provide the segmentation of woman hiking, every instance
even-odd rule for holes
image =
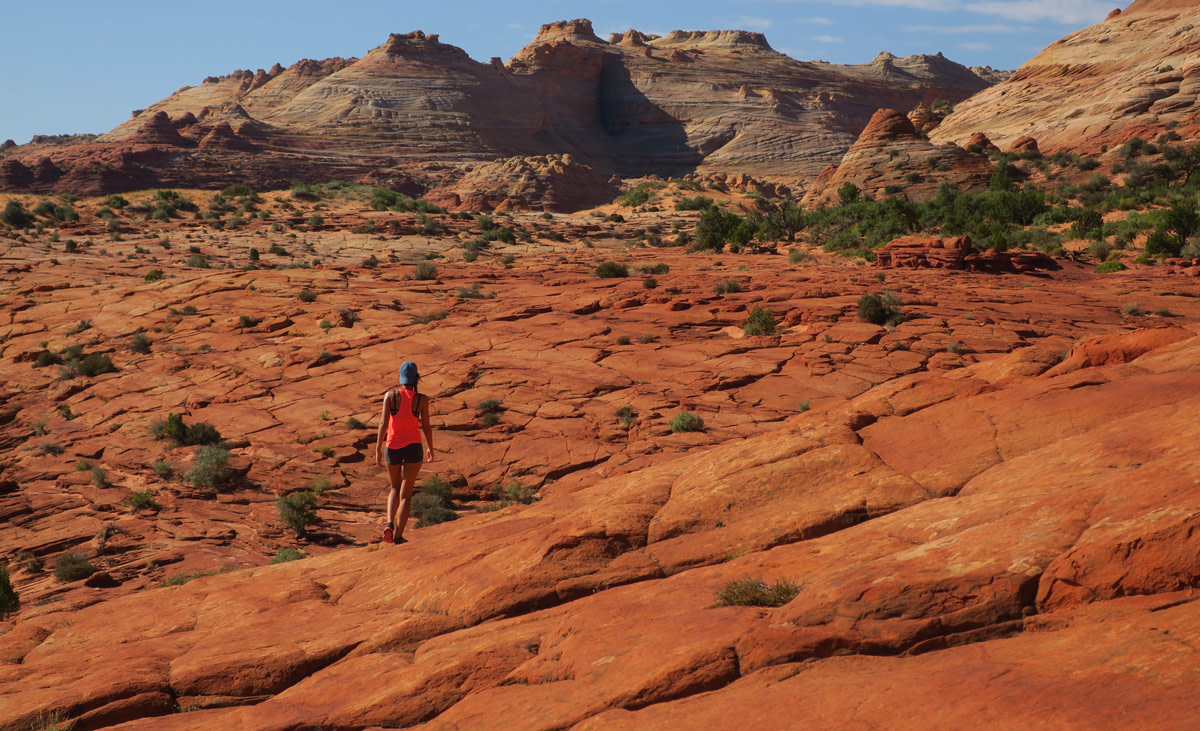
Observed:
[[[377,465],[386,467],[390,483],[387,501],[387,520],[383,533],[382,543],[406,544],[403,533],[410,515],[412,497],[416,480],[425,461],[433,462],[432,433],[429,418],[428,398],[417,391],[419,376],[416,364],[407,360],[400,367],[399,378],[400,388],[389,390],[385,396],[377,439]],[[424,449],[422,449],[422,433],[424,437]]]

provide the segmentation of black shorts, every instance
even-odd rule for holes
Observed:
[[[422,443],[413,443],[397,449],[387,448],[385,456],[385,463],[391,465],[423,463],[423,455]]]

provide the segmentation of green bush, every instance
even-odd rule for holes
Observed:
[[[1114,260],[1105,262],[1097,266],[1094,271],[1099,274],[1104,274],[1117,272],[1125,270],[1126,266],[1119,260]]]
[[[494,413],[502,410],[501,401],[493,398],[489,398],[482,401],[477,404],[477,413],[483,414],[486,413]]]
[[[222,437],[218,430],[208,423],[200,422],[190,426],[185,425],[181,416],[174,413],[168,413],[167,419],[163,421],[156,421],[151,424],[151,434],[155,439],[166,441],[175,446],[216,445],[221,441]]]
[[[626,265],[616,262],[607,259],[595,268],[594,273],[598,278],[623,278],[628,276],[628,269]]]
[[[154,499],[152,494],[148,491],[134,491],[125,503],[135,510],[146,509],[157,510],[161,507]]]
[[[144,275],[144,281],[148,282],[152,282],[159,281],[163,278],[163,272],[159,269],[156,268],[151,270]]]
[[[774,334],[777,326],[776,320],[769,310],[753,307],[746,323],[743,328],[746,335],[753,336]]]
[[[673,417],[670,423],[670,428],[673,433],[694,432],[700,432],[704,431],[705,426],[703,418],[686,410],[680,412]]]
[[[638,415],[635,409],[630,406],[621,406],[616,411],[616,415],[622,426],[629,427],[636,421]]]
[[[791,582],[784,580],[780,580],[770,586],[758,577],[729,581],[724,588],[717,593],[717,601],[720,606],[746,606],[777,607],[788,603],[798,595],[799,587]]]
[[[453,510],[452,486],[440,477],[434,476],[422,483],[412,501],[412,513],[418,520],[417,524],[418,528],[454,520],[460,516]]]
[[[19,595],[15,590],[11,583],[7,568],[6,566],[0,565],[0,619],[17,611],[20,607]]]
[[[414,278],[418,280],[435,280],[438,276],[438,269],[432,262],[426,261],[421,261],[416,264],[414,274]]]
[[[203,446],[197,451],[193,467],[185,476],[196,489],[215,490],[229,478],[227,467],[230,454],[227,450],[214,446]]]
[[[304,537],[309,526],[316,521],[317,498],[312,492],[302,491],[279,498],[276,503],[282,522],[299,537]]]
[[[863,321],[878,325],[895,324],[903,319],[900,309],[903,303],[895,293],[886,291],[880,295],[872,294],[863,295],[858,302],[858,318]]]
[[[675,204],[675,211],[701,211],[706,210],[713,205],[714,201],[706,196],[698,196],[691,198],[683,198]]]
[[[68,365],[72,366],[77,373],[84,376],[92,377],[118,371],[108,354],[97,354],[93,353],[84,356],[76,362],[69,360]]]
[[[239,315],[239,326],[242,328],[248,328],[256,326],[260,323],[260,319],[249,315]]]
[[[96,572],[96,568],[81,551],[67,551],[56,560],[53,574],[60,583],[66,583],[87,578]]]
[[[733,293],[739,293],[744,291],[740,282],[735,279],[729,279],[714,286],[714,293],[718,295]]]
[[[26,210],[17,200],[9,200],[3,212],[0,212],[0,220],[16,229],[23,229],[32,225],[36,219],[36,215]]]
[[[284,563],[305,558],[305,554],[297,549],[292,547],[282,547],[270,561],[270,565]]]
[[[132,352],[140,354],[147,354],[151,352],[152,342],[148,336],[143,333],[139,332],[133,334],[130,339],[129,348]]]

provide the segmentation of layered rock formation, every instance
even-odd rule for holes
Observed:
[[[619,189],[590,167],[577,162],[568,155],[508,158],[480,165],[453,182],[430,191],[423,197],[428,201],[451,210],[514,210],[573,211],[608,203],[619,193]]]
[[[1184,137],[1193,137],[1200,129],[1197,94],[1200,89],[1200,67],[1194,52],[1200,41],[1200,25],[1195,3],[1184,0],[1138,0],[1122,12],[1114,12],[1106,20],[1053,43],[1019,69],[1011,78],[960,104],[930,136],[936,141],[953,141],[963,145],[972,134],[982,131],[1005,150],[1019,137],[1033,136],[1046,154],[1061,150],[1094,153],[1139,135],[1150,140],[1171,128]]]
[[[216,234],[203,221],[118,214],[123,235],[112,238],[94,200],[76,202],[83,218],[49,232],[0,233],[0,355],[6,364],[0,402],[0,546],[22,607],[0,622],[0,728],[79,721],[77,728],[515,727],[702,725],[736,707],[760,708],[764,726],[783,714],[819,725],[834,707],[846,726],[927,726],[931,702],[943,716],[1002,726],[1014,697],[1047,726],[1090,726],[1111,700],[1133,727],[1184,726],[1195,712],[1197,651],[1176,639],[1195,631],[1197,466],[1194,457],[1200,281],[1159,265],[1103,276],[1078,263],[1035,275],[896,268],[872,272],[816,251],[813,264],[785,267],[782,257],[627,247],[636,230],[694,220],[695,213],[628,211],[629,222],[515,211],[494,218],[528,236],[464,262],[461,250],[483,224],[465,216],[429,216],[442,230],[414,236],[418,213],[372,210],[357,190],[311,202],[265,195],[255,218]],[[406,531],[406,546],[377,545],[384,480],[372,457],[380,396],[405,358],[420,362],[432,407],[438,458],[425,469],[452,484],[458,520]],[[228,478],[210,486],[196,482],[202,448],[155,440],[153,425],[171,413],[215,426],[229,442]],[[314,522],[302,539],[286,530],[275,500],[321,484]],[[883,289],[895,291],[907,319],[891,328],[857,321],[858,299]],[[776,608],[720,602],[732,582],[751,594],[790,581],[796,595]],[[112,359],[116,371],[87,377],[78,365],[44,363],[72,346]],[[654,272],[654,280],[592,276],[601,257]],[[53,576],[66,554],[78,551],[99,570],[88,579]],[[742,327],[755,307],[773,313],[776,332],[749,337]],[[684,409],[704,419],[703,431],[673,431],[671,422]],[[302,550],[308,559],[269,566],[281,548]],[[866,687],[889,689],[887,705],[860,702]],[[480,420],[484,401],[501,403],[498,424]],[[497,504],[528,489],[534,504]],[[414,276],[436,254],[435,278]]]
[[[869,197],[876,198],[897,195],[908,199],[919,200],[935,197],[942,182],[966,192],[979,192],[986,189],[994,166],[986,154],[970,152],[954,144],[934,144],[918,135],[910,118],[893,109],[880,109],[872,117],[868,125],[837,166],[828,166],[804,194],[801,204],[810,205],[838,203],[838,189],[850,182]]]
[[[1023,273],[1046,269],[1053,270],[1061,268],[1055,260],[1042,252],[1018,251],[975,250],[969,236],[958,236],[946,240],[921,236],[907,236],[894,239],[877,252],[877,266],[884,268],[936,269]]]
[[[237,73],[183,89],[89,144],[18,147],[10,152],[23,166],[48,155],[65,173],[58,182],[30,181],[17,170],[0,171],[0,189],[71,190],[79,195],[148,186],[221,187],[233,181],[271,188],[295,179],[320,180],[405,175],[439,183],[447,166],[519,156],[568,154],[605,175],[670,177],[691,173],[741,175],[795,187],[811,181],[824,166],[838,160],[879,107],[909,108],[938,99],[960,101],[991,83],[940,55],[897,58],[885,53],[869,64],[846,66],[800,62],[772,50],[763,35],[739,31],[675,32],[661,38],[632,31],[604,42],[585,19],[545,25],[534,40],[508,62],[476,63],[461,50],[419,31],[392,37],[361,59],[303,61],[287,69]]]

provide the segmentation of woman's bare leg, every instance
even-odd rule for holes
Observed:
[[[423,463],[402,464],[402,484],[399,497],[399,512],[395,526],[395,534],[398,538],[402,536],[409,518],[411,510],[411,500],[415,487],[416,480],[422,468]],[[391,496],[390,492],[389,501]]]
[[[402,488],[405,465],[396,465],[388,464],[387,468],[389,480],[389,489],[387,499],[387,523],[394,525],[397,511],[400,501],[400,493]]]

